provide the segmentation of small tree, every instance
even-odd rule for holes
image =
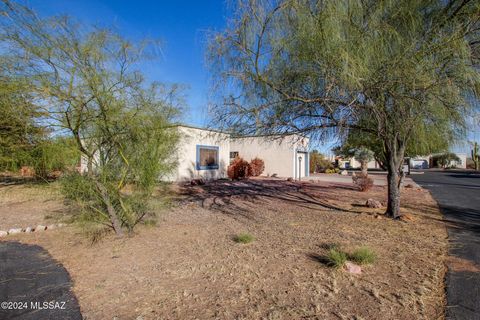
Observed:
[[[132,229],[146,214],[146,205],[157,179],[171,170],[174,164],[171,154],[177,140],[176,134],[169,127],[177,115],[183,100],[178,95],[178,86],[167,87],[159,84],[146,85],[142,74],[134,69],[137,63],[146,57],[146,43],[134,44],[108,29],[87,28],[65,17],[39,18],[32,10],[9,1],[3,1],[0,7],[2,14],[0,18],[2,49],[16,67],[16,76],[29,82],[30,91],[48,116],[48,125],[60,132],[73,138],[78,150],[87,162],[88,174],[65,180],[64,189],[67,196],[82,206],[92,221],[108,225],[121,237],[124,228]]]
[[[374,153],[372,151],[364,147],[360,147],[354,151],[354,156],[356,160],[360,162],[362,176],[367,177],[368,175],[368,162],[372,161],[375,158],[373,157]]]
[[[313,150],[309,155],[309,163],[310,173],[316,173],[323,172],[328,169],[332,169],[333,167],[332,163],[326,159],[325,159],[324,155],[318,152],[318,150]]]
[[[42,114],[39,107],[34,104],[26,82],[7,74],[7,70],[0,70],[0,170],[15,171],[25,165],[31,165],[32,159],[32,152],[39,143],[47,138],[48,131],[39,124]],[[3,68],[7,68],[8,61],[1,61]]]
[[[460,159],[455,153],[447,152],[446,152],[441,154],[433,156],[433,162],[440,166],[442,168],[446,168],[450,166],[453,161],[458,162],[460,161]]]
[[[433,128],[441,136],[450,137],[464,127],[464,114],[470,106],[467,96],[476,94],[480,81],[478,64],[480,50],[477,1],[412,1],[366,0],[315,1],[289,0],[281,1],[255,0],[238,2],[236,15],[224,32],[215,36],[211,43],[212,66],[221,96],[213,113],[215,123],[246,133],[285,135],[295,133],[306,135],[319,140],[328,138],[333,135],[345,137],[352,130],[363,132],[374,139],[380,150],[384,165],[388,172],[388,197],[386,215],[396,219],[400,213],[400,187],[403,177],[403,161],[409,144],[413,151],[422,142],[414,137]]]

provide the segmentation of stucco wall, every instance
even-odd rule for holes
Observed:
[[[167,178],[167,180],[176,180],[178,181],[196,179],[196,178],[213,179],[224,178],[228,175],[226,173],[229,162],[230,143],[228,134],[211,131],[179,126],[177,129],[180,135],[180,140],[176,152],[178,166],[175,172],[175,174]],[[219,168],[217,169],[198,170],[196,165],[197,157],[197,145],[214,146],[219,148]]]
[[[265,169],[262,175],[269,176],[275,174],[280,177],[295,177],[295,149],[300,147],[304,148],[308,148],[308,139],[302,139],[297,136],[291,136],[278,139],[273,139],[269,137],[247,137],[231,139],[230,146],[230,151],[234,152],[235,151],[239,152],[239,156],[250,162],[253,158],[257,157],[263,160],[265,164]]]
[[[353,157],[349,160],[350,164],[350,168],[359,168],[361,167],[361,163],[354,158],[356,157]],[[379,164],[374,160],[367,162],[367,168],[370,169],[374,169],[381,168]]]

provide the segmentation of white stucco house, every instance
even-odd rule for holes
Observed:
[[[177,167],[175,171],[164,179],[170,181],[183,181],[200,178],[209,179],[227,178],[227,169],[231,161],[238,155],[248,162],[257,157],[263,160],[265,164],[264,176],[275,176],[287,178],[300,179],[309,175],[308,138],[297,135],[281,136],[259,136],[235,137],[228,133],[178,124],[175,128],[180,135],[180,139],[175,156]]]
[[[169,175],[158,178],[165,181],[187,181],[200,178],[208,180],[227,178],[227,169],[233,159],[238,156],[249,162],[253,159],[258,157],[264,161],[265,167],[262,175],[286,178],[300,179],[309,176],[308,138],[297,135],[279,136],[259,136],[235,137],[228,133],[219,131],[183,125],[176,125],[171,130],[177,130],[180,138],[177,147],[172,154],[172,160],[178,165]],[[87,172],[87,164],[86,157],[81,157],[79,172]]]

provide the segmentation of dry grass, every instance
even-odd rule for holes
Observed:
[[[62,219],[66,210],[57,183],[51,184],[37,184],[15,185],[0,186],[0,230],[7,230],[11,228],[18,228],[30,226],[34,227],[39,224],[47,224],[55,222]]]
[[[435,203],[427,192],[410,189],[404,191],[403,211],[416,217],[414,222],[404,222],[381,218],[381,210],[362,207],[368,197],[384,200],[385,189],[376,186],[369,192],[359,192],[347,186],[258,181],[253,192],[247,189],[249,182],[230,183],[226,182],[181,190],[184,195],[176,207],[162,215],[156,226],[138,229],[136,236],[119,240],[109,237],[94,245],[70,228],[8,238],[42,245],[70,271],[74,281],[74,291],[79,299],[83,315],[88,319],[133,319],[141,315],[145,319],[261,319],[297,319],[301,318],[324,319],[443,319],[444,301],[443,281],[447,234]],[[337,243],[349,253],[360,246],[368,246],[378,255],[375,264],[365,267],[361,275],[353,275],[327,267],[321,258],[329,251],[328,243]],[[239,245],[230,239],[239,230],[246,230],[255,235],[255,241],[247,246]],[[341,207],[355,212],[326,209],[317,203]],[[243,192],[228,191],[228,185]],[[276,192],[268,195],[269,187]]]

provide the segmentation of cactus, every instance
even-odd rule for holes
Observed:
[[[479,170],[480,165],[479,161],[478,144],[476,141],[473,146],[473,148],[471,152],[471,157],[475,165],[475,170]]]

